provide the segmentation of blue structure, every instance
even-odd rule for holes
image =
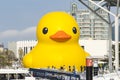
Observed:
[[[32,74],[34,77],[43,78],[43,79],[46,78],[44,79],[57,80],[80,80],[80,75],[76,73],[72,72],[74,73],[70,72],[66,72],[58,70],[44,69],[38,69],[30,68],[29,70]]]

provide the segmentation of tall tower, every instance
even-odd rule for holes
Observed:
[[[78,9],[76,4],[74,2],[72,5],[72,9],[71,13],[73,17],[74,16],[77,21],[79,25],[81,30],[79,31],[81,31],[80,36],[81,39],[85,39],[88,40],[86,39],[100,40],[104,40],[108,39],[108,27],[109,25],[107,24],[92,12],[90,10],[86,9]],[[102,15],[100,16],[103,16],[107,21],[108,19],[108,14],[102,10],[101,9],[96,12]],[[91,6],[91,8],[95,9],[96,7],[89,3],[89,6]]]

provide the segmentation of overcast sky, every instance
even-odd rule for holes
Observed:
[[[0,43],[4,43],[5,44],[12,41],[27,40],[35,40],[36,38],[36,26],[38,23],[38,22],[43,15],[48,12],[55,11],[70,11],[70,3],[74,1],[75,3],[79,4],[78,0],[1,0],[0,3]],[[81,7],[84,6],[80,4]]]

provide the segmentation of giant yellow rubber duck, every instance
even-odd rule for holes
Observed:
[[[80,31],[77,23],[73,17],[67,13],[65,12],[61,12],[57,11],[59,12],[52,12],[48,13],[42,17],[38,24],[37,29],[37,33],[36,31],[38,42],[37,44],[30,53],[26,54],[23,58],[23,63],[25,67],[30,68],[44,68],[53,67],[57,69],[60,69],[60,67],[64,67],[67,71],[71,66],[72,69],[73,65],[78,71],[80,70],[80,66],[84,66],[86,65],[85,62],[87,56],[89,56],[89,54],[84,51],[78,43],[79,38],[80,34]]]

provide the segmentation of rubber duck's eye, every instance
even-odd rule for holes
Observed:
[[[73,27],[72,30],[75,35],[77,32],[77,31],[76,27]]]
[[[45,26],[42,31],[44,33],[42,34],[47,34],[48,30],[47,26],[46,28]]]

